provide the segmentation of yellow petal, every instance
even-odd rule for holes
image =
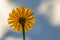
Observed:
[[[16,21],[19,19],[11,17],[7,20],[11,20]]]
[[[14,23],[12,21],[8,21],[9,24]]]
[[[31,16],[33,13],[31,9],[27,9],[26,14],[25,13],[26,18]]]
[[[17,9],[13,9],[12,12],[13,15],[17,17],[20,17],[20,15]]]
[[[29,32],[31,28],[30,25],[25,24],[25,29],[26,33],[28,30]]]
[[[16,24],[14,28],[13,29],[16,33],[17,31],[18,33],[19,29],[18,25],[20,24]]]
[[[34,19],[34,16],[31,16],[27,18],[25,19],[28,20]]]
[[[22,16],[24,17],[25,12],[25,8],[23,6],[22,8]]]
[[[17,9],[19,13],[20,17],[22,17],[22,9],[23,8],[19,7]]]
[[[25,21],[33,25],[34,23],[35,25],[35,19],[30,19]]]
[[[27,31],[26,27],[25,26],[24,29],[26,33]]]
[[[24,31],[22,29],[21,23],[19,26],[20,32]]]
[[[26,21],[26,26],[27,24],[29,28],[32,28],[33,25],[27,22]]]
[[[14,14],[10,13],[9,14],[9,19],[10,17],[17,18]]]

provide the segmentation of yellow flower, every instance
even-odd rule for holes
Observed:
[[[15,9],[13,9],[11,13],[9,13],[8,23],[9,23],[11,28],[16,32],[20,32],[18,31],[22,32],[23,31],[22,27],[22,23],[24,23],[24,27],[25,31],[26,32],[31,30],[34,23],[35,23],[35,19],[33,15],[32,16],[33,13],[31,9],[23,7],[19,7]]]

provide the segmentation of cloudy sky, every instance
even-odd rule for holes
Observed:
[[[26,33],[26,40],[60,40],[60,0],[0,0],[0,40],[22,40],[22,33],[21,32],[19,33],[13,32],[11,28],[10,29],[7,21],[9,13],[9,11],[10,13],[12,9],[15,8],[19,7],[20,6],[24,6],[28,8],[31,8],[33,10],[36,21],[36,22],[31,31]]]

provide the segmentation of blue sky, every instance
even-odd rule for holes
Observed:
[[[60,21],[59,21],[60,20],[60,15],[59,14],[60,14],[59,9],[60,7],[59,6],[60,3],[59,3],[60,1],[57,0],[55,1],[52,0],[51,2],[50,0],[46,0],[44,1],[44,0],[9,0],[7,1],[8,3],[7,4],[10,4],[8,6],[6,6],[6,8],[9,7],[8,9],[12,10],[13,8],[19,7],[19,6],[25,6],[25,7],[30,8],[33,10],[36,21],[36,24],[33,26],[32,30],[29,32],[26,33],[26,38],[27,40],[60,40]],[[4,17],[7,16],[5,15],[6,13],[8,14],[10,11],[9,12],[6,11],[5,14],[3,13],[6,10],[2,11],[3,14],[1,14],[2,15],[1,18],[2,20],[1,20],[2,22],[1,23],[3,24],[1,26],[4,24],[3,28],[5,28],[5,26],[7,26],[6,29],[7,29],[6,32],[4,32],[5,34],[2,34],[3,36],[0,38],[1,40],[10,40],[11,39],[11,40],[19,40],[19,39],[22,39],[22,33],[20,32],[20,33],[13,32],[10,28],[7,28],[8,27],[8,24],[5,22],[5,24],[4,24],[4,19],[2,19],[3,18],[3,15]],[[4,29],[1,30],[0,31],[5,31]],[[3,4],[4,6],[5,4]],[[5,18],[7,20],[7,18]],[[9,39],[9,38],[11,38]],[[1,3],[2,4],[2,3]],[[11,7],[10,6],[11,6]],[[4,7],[3,7],[4,8]],[[58,11],[57,11],[58,10]],[[5,15],[5,16],[4,15]],[[3,21],[2,20],[3,20]],[[8,31],[7,31],[8,30]]]

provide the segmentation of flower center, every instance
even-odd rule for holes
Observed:
[[[19,18],[18,20],[20,24],[25,24],[25,18]]]

